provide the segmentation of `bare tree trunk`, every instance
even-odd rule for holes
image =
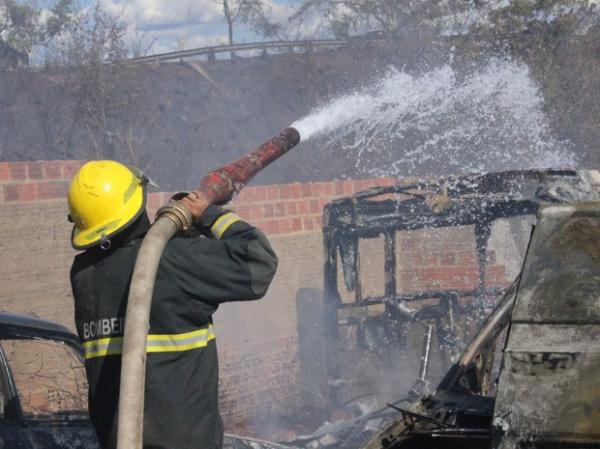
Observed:
[[[228,22],[228,41],[229,45],[233,45],[233,23],[229,21]]]
[[[223,0],[223,5],[224,15],[227,22],[228,28],[228,44],[233,46],[233,27],[235,18],[233,13],[229,4],[229,0]],[[232,59],[236,56],[232,51],[230,55]]]

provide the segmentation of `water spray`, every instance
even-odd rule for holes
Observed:
[[[353,152],[358,170],[370,176],[405,176],[420,171],[435,175],[531,168],[572,167],[578,164],[570,143],[556,138],[544,113],[544,100],[539,88],[531,78],[527,66],[507,59],[492,58],[466,73],[459,73],[448,64],[416,75],[392,68],[383,76],[349,93],[336,97],[291,125],[301,133],[303,141],[318,139],[318,147]]]
[[[146,358],[146,342],[148,333],[151,304],[155,280],[161,256],[168,241],[174,236],[192,226],[192,215],[180,202],[173,201],[162,207],[157,214],[157,219],[146,235],[140,248],[133,273],[128,300],[124,335],[118,415],[117,449],[141,449],[143,444],[143,420]],[[209,173],[201,182],[199,188],[212,204],[223,204],[227,202],[249,182],[258,172],[283,155],[300,142],[300,134],[295,128],[288,128],[245,156]]]

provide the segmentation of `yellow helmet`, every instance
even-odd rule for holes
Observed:
[[[146,186],[150,181],[140,170],[134,167],[130,167],[115,161],[104,160],[102,161],[89,161],[80,168],[71,181],[68,194],[68,202],[70,213],[69,218],[74,224],[71,240],[73,248],[81,250],[106,242],[136,220],[145,209],[146,201]]]

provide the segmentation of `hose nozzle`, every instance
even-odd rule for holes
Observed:
[[[199,190],[203,192],[212,204],[223,204],[230,200],[234,194],[238,192],[261,170],[295,146],[300,142],[300,134],[294,127],[285,129],[278,135],[269,140],[253,151],[245,156],[209,173],[201,182]]]
[[[186,232],[193,226],[193,218],[191,213],[180,201],[171,201],[159,209],[156,214],[156,220],[164,216],[174,222],[178,229],[178,232]]]

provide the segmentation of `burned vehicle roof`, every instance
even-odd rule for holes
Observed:
[[[35,336],[73,341],[78,341],[76,336],[65,327],[57,323],[33,317],[26,316],[2,312],[0,315],[0,338],[15,337],[31,337]]]
[[[332,201],[325,209],[325,229],[343,233],[357,232],[365,235],[382,232],[388,229],[405,230],[424,228],[478,224],[501,217],[529,214],[535,214],[541,203],[570,202],[590,200],[595,198],[593,185],[597,182],[592,172],[568,170],[527,170],[457,176],[433,180],[427,180],[387,187],[372,188],[347,197]]]

